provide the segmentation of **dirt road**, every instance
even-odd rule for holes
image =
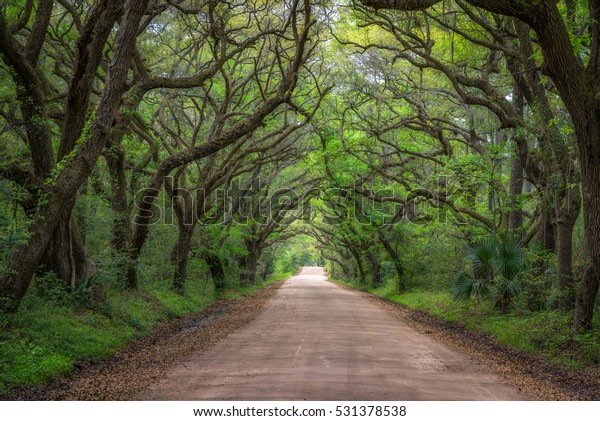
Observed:
[[[354,292],[329,283],[320,268],[304,268],[297,276],[290,278],[270,301],[260,316],[209,349],[193,356],[170,370],[166,377],[136,397],[141,400],[472,400],[521,400],[526,398],[499,376],[470,358],[422,334],[378,305]]]

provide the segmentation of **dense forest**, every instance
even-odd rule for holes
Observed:
[[[454,320],[464,319],[514,345],[516,332],[536,338],[520,348],[544,353],[576,368],[600,363],[600,4],[591,0],[380,0],[7,0],[0,7],[0,328],[0,362],[15,368],[0,377],[0,389],[46,378],[71,369],[73,361],[105,354],[167,318],[198,310],[222,293],[252,288],[306,265],[325,266],[332,278]],[[85,346],[66,345],[74,336]]]

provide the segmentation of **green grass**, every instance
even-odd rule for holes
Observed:
[[[168,284],[156,283],[144,285],[137,291],[125,291],[118,289],[107,289],[106,301],[92,309],[81,306],[69,300],[49,299],[34,292],[27,295],[17,314],[0,318],[0,397],[14,387],[46,381],[71,371],[77,362],[108,357],[116,351],[125,348],[132,339],[148,334],[161,322],[203,310],[219,298],[232,299],[251,295],[268,285],[291,275],[287,274],[271,278],[264,282],[248,287],[233,288],[217,293],[211,283],[199,281],[188,281],[184,296],[169,290]]]
[[[432,291],[416,289],[398,295],[391,284],[375,289],[359,288],[411,309],[421,310],[433,316],[450,321],[463,323],[468,329],[484,332],[501,343],[519,350],[538,354],[550,361],[570,368],[577,369],[600,364],[600,318],[596,317],[594,330],[586,335],[574,335],[570,329],[571,316],[552,310],[547,310],[536,312],[515,311],[506,315],[498,313],[488,303],[471,303],[467,306],[464,302],[456,301],[448,291]],[[354,284],[336,281],[342,284],[357,288]]]

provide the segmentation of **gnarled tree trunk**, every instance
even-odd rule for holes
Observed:
[[[215,287],[215,288],[220,289],[225,287],[225,274],[222,261],[219,256],[205,249],[200,255],[202,259],[206,262],[209,268]]]
[[[381,243],[388,254],[393,261],[397,276],[397,292],[404,292],[406,289],[406,283],[404,273],[404,269],[400,257],[390,242],[383,233],[379,232],[378,237]]]
[[[187,274],[188,263],[192,242],[195,225],[184,225],[180,227],[178,238],[173,248],[172,255],[172,260],[175,265],[175,269],[173,279],[173,288],[175,291],[182,292],[184,291]]]
[[[572,188],[567,190],[562,206],[558,209],[557,216],[557,260],[559,289],[560,293],[559,300],[559,310],[564,311],[570,310],[574,307],[575,299],[576,285],[574,284],[573,263],[573,231],[581,210],[581,200],[579,188]]]
[[[369,263],[371,272],[371,278],[372,286],[376,288],[381,286],[382,282],[381,271],[381,261],[379,257],[376,252],[371,250],[367,254],[367,259]]]
[[[105,153],[108,168],[111,178],[111,206],[113,213],[112,242],[114,256],[118,259],[118,266],[119,272],[128,287],[133,289],[137,287],[137,275],[136,266],[131,256],[131,250],[132,228],[130,217],[130,211],[127,199],[127,183],[125,169],[125,155],[120,145],[114,145]]]
[[[260,244],[255,240],[246,241],[246,248],[248,252],[244,259],[243,276],[246,285],[250,286],[254,284],[256,279],[256,275],[258,263],[260,257],[261,251]]]
[[[40,264],[40,269],[46,271],[51,271],[69,287],[74,290],[80,282],[84,281],[94,274],[95,270],[95,266],[92,261],[87,255],[76,220],[72,216],[72,211],[74,206],[73,202],[65,204],[62,214],[56,227],[49,240]]]
[[[34,272],[41,260],[45,249],[63,215],[64,204],[73,202],[80,187],[88,177],[105,145],[117,110],[127,86],[126,80],[138,33],[139,24],[148,4],[148,0],[128,0],[124,7],[125,13],[120,26],[115,45],[113,60],[106,81],[106,85],[99,104],[95,120],[86,142],[82,144],[78,151],[62,170],[49,188],[47,203],[38,213],[30,229],[30,240],[15,250],[8,263],[5,274],[0,279],[0,311],[16,311],[29,286]]]

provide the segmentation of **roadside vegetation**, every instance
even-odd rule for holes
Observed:
[[[365,291],[410,309],[422,311],[430,315],[486,334],[500,343],[518,350],[539,355],[551,362],[575,370],[600,366],[600,319],[597,315],[593,324],[594,328],[585,334],[574,333],[570,326],[571,315],[557,309],[558,290],[552,286],[552,276],[547,269],[537,277],[531,265],[539,261],[540,255],[525,252],[526,265],[515,288],[515,295],[509,310],[498,307],[498,301],[504,296],[503,291],[470,288],[469,294],[464,296],[464,271],[456,271],[456,267],[472,268],[474,253],[482,250],[468,249],[457,250],[447,245],[437,246],[439,254],[412,262],[406,260],[407,283],[404,291],[399,292],[392,261],[382,261],[383,280],[379,286],[373,286],[371,282],[361,283],[336,277],[335,282]],[[435,236],[425,241],[435,243],[439,239]],[[411,247],[406,247],[406,254],[412,255]],[[465,282],[472,287],[472,277]],[[465,260],[467,264],[460,265],[461,258]],[[460,289],[457,293],[457,277]],[[549,262],[544,267],[552,267]]]
[[[272,276],[292,272],[306,263],[326,266],[332,277],[490,333],[504,342],[576,368],[598,364],[600,340],[600,93],[600,9],[592,1],[434,0],[234,0],[228,1],[156,0],[9,0],[0,4],[0,382],[6,387],[42,380],[72,369],[78,361],[106,356],[164,320],[204,308],[217,298],[250,293]]]
[[[84,295],[77,295],[66,293],[57,279],[40,279],[35,281],[34,289],[23,302],[23,310],[13,316],[3,316],[0,320],[2,331],[0,335],[0,397],[15,387],[43,382],[72,371],[81,363],[98,360],[109,357],[116,351],[126,348],[133,339],[149,334],[162,322],[189,314],[201,312],[220,299],[232,300],[252,295],[266,286],[291,276],[293,271],[260,281],[251,286],[233,284],[220,291],[216,290],[212,282],[201,278],[191,280],[185,294],[178,294],[160,282],[144,284],[135,292],[109,288],[105,291],[106,297],[100,302],[91,300]]]

